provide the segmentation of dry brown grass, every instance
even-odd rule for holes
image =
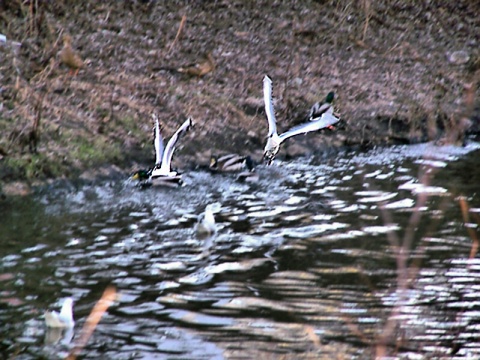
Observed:
[[[278,112],[279,126],[286,127],[302,120],[312,104],[331,90],[336,90],[338,107],[347,126],[345,131],[316,137],[308,143],[319,148],[321,144],[351,145],[422,141],[441,134],[449,125],[443,121],[452,117],[456,122],[466,107],[457,100],[463,96],[464,84],[471,84],[475,95],[478,87],[479,50],[468,42],[472,35],[480,32],[477,3],[465,0],[452,4],[446,0],[429,4],[398,1],[309,1],[292,4],[281,2],[267,3],[193,2],[146,3],[88,2],[80,5],[62,2],[22,1],[3,2],[4,11],[0,17],[0,33],[21,44],[20,51],[2,47],[1,81],[0,148],[7,148],[9,133],[32,123],[38,98],[44,98],[38,150],[40,154],[69,153],[67,140],[61,145],[56,139],[63,128],[82,129],[78,136],[94,137],[107,144],[116,144],[125,156],[118,164],[128,169],[132,161],[128,154],[143,152],[139,162],[149,163],[151,155],[150,113],[156,109],[169,132],[188,116],[192,116],[205,132],[187,139],[177,157],[180,167],[205,161],[209,152],[248,152],[259,158],[266,129],[261,98],[261,78],[268,73],[279,86]],[[74,79],[67,75],[67,70],[58,62],[59,41],[63,33],[72,34],[74,46],[85,61],[85,66]],[[200,79],[159,69],[178,68],[186,63],[195,62],[210,52],[215,60],[215,67]],[[465,65],[450,64],[445,54],[458,49],[466,49],[472,59]],[[20,149],[13,146],[6,157],[22,157]]]

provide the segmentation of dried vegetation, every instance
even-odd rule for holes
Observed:
[[[249,152],[259,159],[266,132],[266,122],[263,117],[262,78],[267,72],[274,80],[279,126],[283,128],[303,120],[312,104],[332,89],[337,93],[337,106],[346,124],[345,129],[322,136],[311,134],[307,139],[292,140],[286,150],[295,153],[318,151],[327,146],[363,146],[434,139],[448,133],[448,142],[462,142],[465,131],[478,132],[478,88],[480,80],[480,4],[474,1],[399,1],[346,0],[270,1],[94,1],[2,0],[0,4],[0,33],[6,35],[8,41],[0,46],[0,180],[75,176],[88,168],[116,164],[124,171],[152,162],[150,113],[155,109],[161,117],[167,137],[187,116],[192,116],[198,126],[179,150],[176,161],[182,166],[205,162],[211,152]],[[63,35],[71,35],[73,48],[83,60],[83,66],[75,77],[60,61]]]

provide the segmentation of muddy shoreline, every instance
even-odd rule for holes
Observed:
[[[435,140],[461,145],[466,137],[478,137],[480,113],[478,90],[480,83],[480,5],[469,1],[409,4],[399,1],[353,3],[311,0],[299,3],[279,1],[249,2],[190,2],[173,1],[166,4],[155,1],[85,3],[80,5],[63,2],[1,2],[0,33],[6,36],[8,42],[0,44],[0,82],[0,183],[6,193],[13,184],[26,188],[58,179],[92,178],[125,173],[150,165],[153,161],[151,112],[158,112],[168,138],[188,115],[196,121],[195,130],[184,139],[175,156],[176,167],[186,170],[205,165],[212,153],[247,153],[260,161],[266,133],[262,95],[262,78],[266,73],[273,78],[278,123],[281,130],[304,121],[310,107],[332,90],[337,94],[336,109],[342,116],[344,127],[338,130],[291,139],[281,150],[279,157],[285,159],[298,156],[334,152],[338,149],[351,149]],[[73,46],[85,63],[76,76],[71,76],[59,57],[62,34],[71,34]],[[204,64],[208,57],[213,65],[202,74],[194,74],[185,63]]]

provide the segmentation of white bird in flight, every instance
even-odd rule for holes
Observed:
[[[47,327],[54,328],[64,328],[68,329],[73,328],[75,323],[73,317],[73,300],[70,296],[64,300],[60,313],[56,311],[45,311],[45,322]]]
[[[155,122],[155,141],[154,141],[156,153],[156,163],[154,169],[152,170],[151,177],[152,179],[156,177],[173,177],[177,176],[177,172],[171,170],[171,161],[176,144],[180,137],[184,134],[193,126],[193,122],[191,118],[188,118],[178,129],[170,139],[165,148],[163,145],[163,140],[160,133],[160,129],[158,119],[156,115],[153,115]]]
[[[193,122],[191,118],[188,118],[178,129],[170,139],[165,148],[161,132],[160,125],[156,114],[151,114],[154,121],[154,143],[156,158],[154,167],[147,170],[141,170],[137,171],[132,175],[132,179],[136,180],[143,181],[142,185],[157,185],[176,186],[182,183],[181,175],[176,172],[171,170],[171,162],[174,150],[177,143],[181,136],[187,132],[193,126]]]
[[[264,149],[264,158],[269,166],[273,161],[280,148],[280,144],[287,139],[293,136],[319,130],[331,126],[341,120],[328,111],[323,113],[317,118],[300,125],[296,126],[285,132],[279,135],[277,131],[275,114],[274,111],[272,97],[272,80],[266,75],[263,82],[265,109],[269,127],[266,145]]]

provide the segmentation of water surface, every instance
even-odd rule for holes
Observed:
[[[402,358],[447,357],[479,357],[478,330],[480,326],[480,261],[469,259],[480,216],[478,144],[472,143],[464,148],[446,147],[440,148],[425,144],[309,158],[258,167],[258,183],[238,183],[234,176],[197,171],[184,174],[186,185],[178,189],[153,188],[142,190],[124,181],[54,186],[40,190],[33,196],[7,200],[0,207],[0,353],[15,359],[63,358],[73,346],[90,311],[108,285],[114,285],[121,297],[105,314],[81,356],[86,359],[198,359],[269,358],[275,359],[370,358],[383,343],[388,354]],[[42,313],[51,306],[59,307],[63,298],[73,296],[76,325],[73,334],[53,334],[45,329]],[[214,236],[200,238],[194,231],[196,220],[208,204],[214,204],[218,231]],[[408,269],[404,270],[398,246],[403,245]],[[463,219],[460,202],[469,206],[467,220]]]

